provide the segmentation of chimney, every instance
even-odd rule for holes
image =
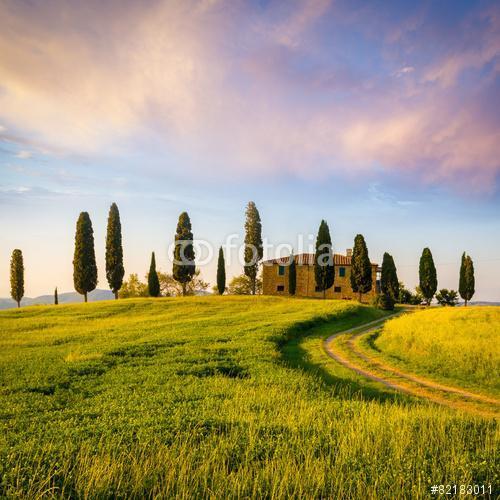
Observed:
[[[348,249],[346,249],[346,256],[348,257],[352,257],[352,249],[350,248]]]

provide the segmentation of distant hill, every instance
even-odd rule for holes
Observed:
[[[469,302],[468,305],[473,306],[500,306],[500,302],[478,301],[471,301],[473,302]],[[457,305],[464,306],[464,303],[462,302]]]
[[[24,297],[21,303],[22,306],[41,305],[47,305],[55,303],[53,295],[43,295],[34,298]],[[106,300],[110,300],[114,298],[113,293],[109,290],[96,289],[88,294],[88,299],[90,302]],[[78,302],[83,302],[83,296],[75,292],[68,292],[66,293],[60,293],[58,299],[60,304],[64,304]],[[10,298],[0,298],[0,310],[17,307],[17,303]]]
[[[494,306],[500,306],[500,302],[489,302],[485,301],[487,302],[474,302],[470,303],[473,305],[477,305]]]

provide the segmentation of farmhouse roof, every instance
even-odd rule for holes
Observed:
[[[304,254],[295,255],[295,263],[298,265],[314,265],[315,254],[309,253],[302,253]],[[334,254],[334,265],[347,266],[351,266],[351,256],[347,256],[339,254]],[[264,261],[264,265],[273,265],[271,264],[287,265],[289,262],[289,256],[281,257]],[[372,262],[370,265],[375,266],[378,264]]]

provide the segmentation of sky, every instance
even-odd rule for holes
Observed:
[[[126,273],[147,273],[151,252],[155,250],[159,269],[171,271],[170,247],[180,212],[189,212],[195,238],[209,242],[216,254],[200,267],[204,279],[214,284],[217,248],[233,233],[242,244],[245,205],[252,199],[260,211],[269,258],[288,253],[282,244],[300,248],[299,234],[307,244],[313,242],[321,219],[328,220],[336,253],[344,253],[359,232],[365,236],[371,260],[380,263],[385,250],[394,256],[400,279],[410,288],[418,284],[418,260],[424,247],[430,247],[437,267],[439,288],[457,288],[461,253],[467,251],[476,265],[476,300],[500,301],[500,10],[499,2],[445,0],[437,2],[301,0],[279,1],[201,0],[112,1],[0,0],[0,296],[9,296],[9,261],[13,248],[21,248],[25,262],[26,297],[73,290],[72,263],[75,227],[79,212],[88,211],[93,222],[100,288],[108,288],[104,270],[104,243],[109,204],[116,201],[121,213]],[[228,277],[242,273],[235,250],[228,250]]]

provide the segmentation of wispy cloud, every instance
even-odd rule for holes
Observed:
[[[394,76],[399,77],[401,77],[407,74],[411,73],[415,71],[415,68],[412,66],[405,66],[401,68],[394,72]]]
[[[22,150],[15,154],[16,159],[17,158],[22,159],[28,159],[32,157],[32,153],[30,151]]]
[[[18,203],[26,203],[27,200],[32,201],[52,201],[60,198],[71,194],[68,192],[63,192],[56,190],[49,189],[37,186],[35,187],[26,186],[20,185],[22,186],[0,186],[0,205],[14,205]]]

